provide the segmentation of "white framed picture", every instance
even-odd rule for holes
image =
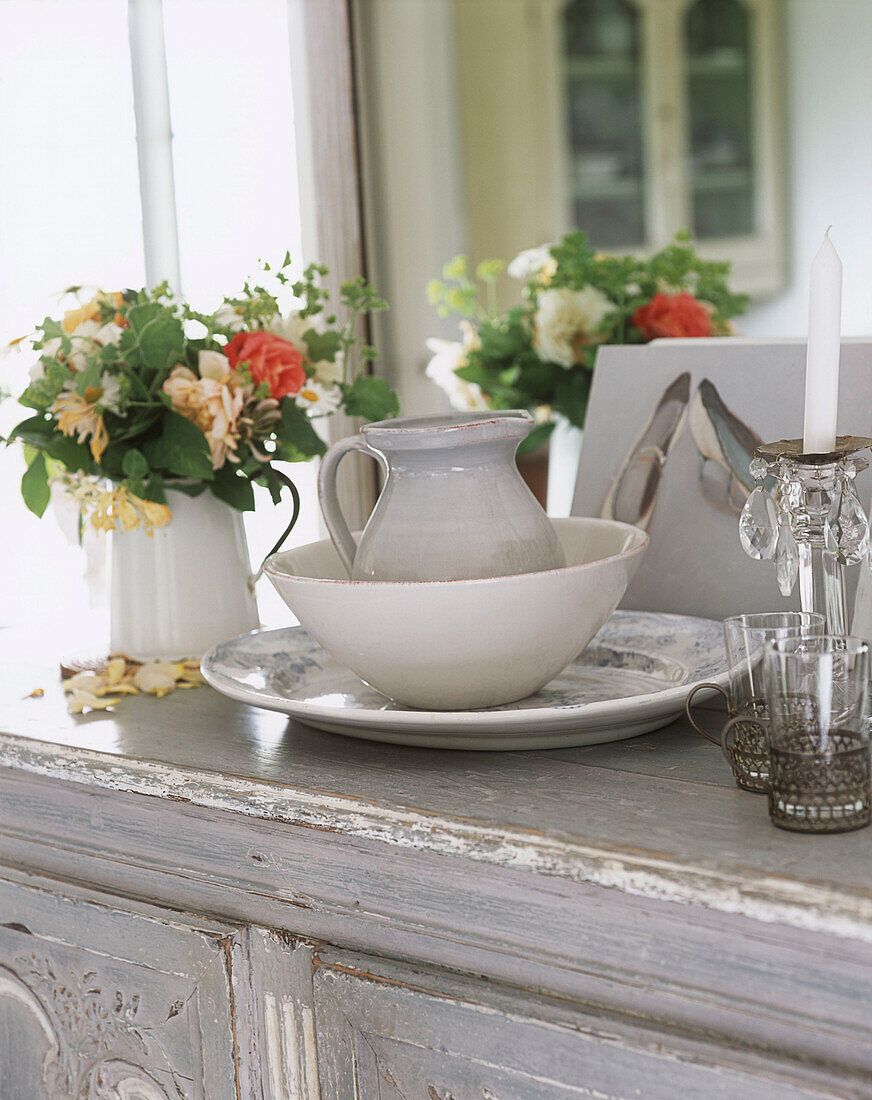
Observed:
[[[748,559],[738,541],[738,515],[753,484],[747,466],[756,443],[800,436],[803,428],[805,341],[715,340],[662,340],[644,346],[605,346],[599,350],[571,514],[621,519],[647,528],[652,542],[621,606],[721,618],[737,613],[799,608],[798,589],[788,600],[780,595],[772,563]],[[838,433],[872,437],[872,340],[849,340],[842,345]],[[865,505],[870,499],[870,474],[858,476],[858,492]],[[848,569],[850,604],[862,565]]]

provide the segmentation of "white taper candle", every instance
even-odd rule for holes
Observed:
[[[834,450],[836,435],[840,348],[842,263],[829,237],[829,227],[823,242],[811,266],[810,280],[804,430],[804,452],[809,453],[825,453]]]

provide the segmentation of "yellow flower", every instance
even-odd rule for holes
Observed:
[[[132,496],[141,516],[140,521],[146,530],[147,534],[152,535],[154,528],[164,527],[170,522],[171,512],[168,506],[155,502]]]
[[[121,490],[116,493],[116,507],[118,518],[122,530],[129,531],[134,529],[139,526],[140,520],[139,514],[133,502],[124,490]]]
[[[75,310],[67,311],[62,322],[62,328],[65,333],[71,334],[82,324],[88,321],[99,319],[103,305],[111,304],[119,311],[125,301],[120,291],[107,294],[99,291],[89,302]],[[120,313],[116,313],[113,323],[123,328],[127,323]]]
[[[74,390],[66,390],[60,393],[48,410],[57,417],[59,430],[66,436],[77,436],[78,442],[83,443],[90,437],[90,450],[95,462],[99,463],[109,442],[108,434],[102,415],[98,410],[102,389],[89,389],[84,398]]]
[[[132,493],[124,486],[107,488],[96,479],[79,475],[66,477],[67,487],[79,505],[83,516],[97,530],[106,531],[143,529],[147,535],[152,536],[155,528],[164,527],[170,522],[172,513],[166,505],[143,499]]]

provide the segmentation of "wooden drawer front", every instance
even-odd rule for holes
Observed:
[[[849,1087],[843,1092],[825,1075],[814,1075],[808,1082],[795,1067],[725,1049],[610,1020],[583,1016],[548,1003],[469,982],[438,979],[434,988],[426,988],[427,975],[378,963],[379,973],[361,969],[363,959],[345,963],[318,953],[313,978],[321,1096],[330,1100],[567,1100],[585,1097],[672,1100],[678,1097],[762,1100],[863,1095]]]
[[[100,896],[22,876],[16,881],[0,880],[0,1096],[5,1100],[121,1100],[179,1100],[186,1097],[219,1100],[251,1095],[239,1057],[239,1030],[235,1020],[234,989],[242,984],[234,971],[246,969],[239,929],[201,922],[183,923],[178,914],[142,907],[119,907]]]

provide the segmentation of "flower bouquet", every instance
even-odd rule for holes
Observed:
[[[213,314],[199,313],[173,295],[165,284],[151,290],[101,291],[57,320],[46,318],[29,341],[39,356],[20,402],[33,411],[7,438],[24,444],[28,461],[21,488],[27,507],[42,516],[49,502],[51,478],[59,478],[78,502],[83,520],[102,530],[153,530],[171,522],[166,492],[169,487],[192,497],[208,492],[238,511],[254,509],[253,481],[266,486],[276,502],[286,481],[273,464],[306,460],[327,450],[314,422],[338,410],[371,420],[396,415],[398,399],[383,381],[348,367],[356,346],[362,363],[375,357],[376,352],[353,333],[360,316],[388,307],[362,278],[341,284],[339,303],[345,319],[341,324],[319,282],[327,268],[311,264],[296,281],[289,273],[289,255],[280,267],[261,282],[273,281],[273,289],[247,282],[239,296],[227,298]],[[292,299],[293,307],[283,313],[278,302],[283,293]]]
[[[730,319],[744,311],[748,298],[731,293],[727,284],[729,264],[701,260],[686,234],[680,234],[666,247],[650,257],[605,254],[591,249],[584,234],[575,230],[555,245],[526,250],[508,265],[508,275],[523,281],[523,304],[501,311],[496,302],[496,283],[505,266],[501,261],[483,261],[471,279],[466,258],[459,255],[445,266],[442,280],[428,284],[428,298],[441,315],[461,314],[461,341],[430,340],[427,345],[434,353],[426,372],[447,394],[458,409],[525,408],[535,412],[540,423],[520,448],[529,451],[543,444],[554,427],[552,412],[560,413],[576,427],[583,427],[596,353],[600,344],[642,344],[659,337],[706,337],[730,334]]]

